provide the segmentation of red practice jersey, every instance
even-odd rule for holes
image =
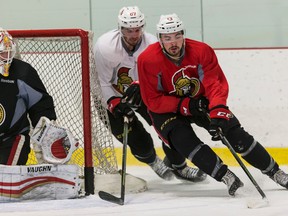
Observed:
[[[185,39],[185,52],[184,57],[180,65],[177,65],[170,60],[163,52],[159,42],[150,45],[138,58],[138,69],[141,92],[142,97],[149,110],[156,113],[163,113],[176,112],[181,97],[191,97],[196,98],[202,95],[207,97],[210,103],[208,108],[211,108],[217,105],[226,105],[228,94],[228,83],[222,70],[218,63],[218,61],[214,51],[211,47],[204,43],[189,39]]]

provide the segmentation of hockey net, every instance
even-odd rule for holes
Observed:
[[[93,33],[79,29],[54,29],[49,30],[11,30],[9,32],[17,43],[17,53],[16,57],[31,64],[36,69],[48,92],[53,97],[57,116],[57,124],[67,128],[71,131],[73,135],[79,139],[80,147],[74,152],[70,163],[79,165],[81,171],[80,175],[85,177],[85,189],[86,193],[94,193],[94,174],[111,174],[117,172],[118,168],[114,149],[112,136],[106,110],[102,105],[102,99],[100,86],[97,77],[93,52]],[[37,160],[32,150],[29,156],[28,164],[37,164]]]

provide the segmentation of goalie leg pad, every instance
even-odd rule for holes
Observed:
[[[39,200],[64,199],[77,198],[83,195],[81,191],[81,181],[78,176],[79,174],[79,167],[76,165],[63,165],[41,164],[43,165],[21,166],[12,166],[0,165],[0,202],[8,202],[28,200]]]

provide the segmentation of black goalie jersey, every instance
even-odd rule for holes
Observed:
[[[6,140],[16,136],[19,134],[28,134],[30,129],[30,124],[28,118],[28,114],[33,126],[36,125],[41,116],[45,116],[51,120],[56,118],[53,101],[52,97],[48,94],[44,86],[35,69],[30,64],[14,58],[9,69],[9,76],[7,77],[0,75],[0,141],[0,149]]]

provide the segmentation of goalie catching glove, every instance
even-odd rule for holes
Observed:
[[[40,164],[43,160],[49,163],[56,164],[63,164],[69,161],[73,153],[77,148],[79,144],[77,139],[72,135],[70,131],[62,127],[57,126],[51,122],[47,117],[41,117],[39,121],[35,127],[31,137],[31,139],[34,143],[34,148],[37,159]]]

